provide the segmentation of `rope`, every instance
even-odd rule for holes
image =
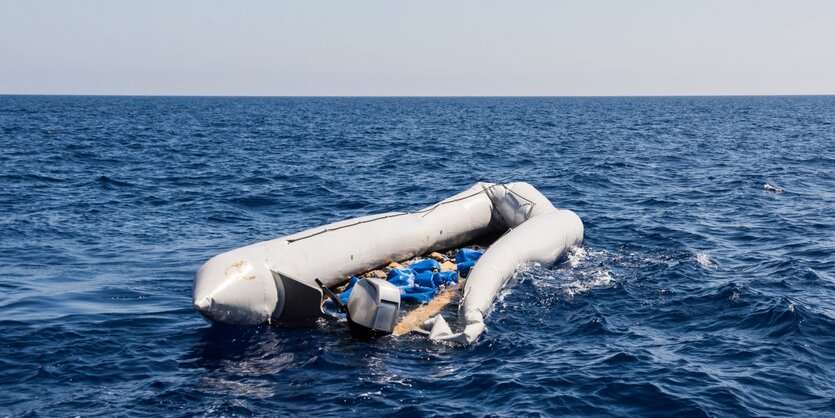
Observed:
[[[288,239],[287,242],[291,243],[313,237],[328,232],[330,232],[358,225],[391,218],[417,213],[422,214],[423,217],[435,210],[439,206],[464,200],[486,192],[486,188],[482,190],[465,196],[454,199],[442,201],[428,208],[413,212],[403,212],[386,215],[371,219],[363,220],[333,228],[326,228],[320,231],[301,237],[293,239]],[[493,185],[488,188],[489,189],[497,185]]]
[[[380,216],[376,218],[359,221],[349,224],[333,228],[326,228],[320,231],[301,237],[293,239],[288,239],[287,242],[291,243],[323,234],[358,225],[372,222],[380,220],[398,217],[416,213],[421,214],[421,219],[442,205],[458,202],[478,195],[484,192],[488,197],[492,206],[491,210],[495,209],[496,205],[489,191],[498,186],[503,187],[506,191],[523,200],[527,201],[530,207],[526,216],[526,220],[529,217],[536,203],[530,200],[508,188],[505,184],[496,184],[486,187],[482,184],[482,190],[468,195],[453,199],[440,202],[428,208],[413,212],[403,212]],[[503,223],[508,225],[501,212],[496,211]]]

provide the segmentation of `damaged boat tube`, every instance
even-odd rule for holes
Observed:
[[[198,270],[194,281],[193,302],[196,309],[211,321],[230,324],[292,323],[322,316],[323,291],[317,281],[328,287],[337,286],[350,278],[391,262],[410,259],[430,252],[456,248],[483,237],[505,233],[487,249],[470,272],[459,307],[459,324],[461,332],[455,333],[439,314],[423,325],[430,338],[468,344],[476,341],[485,328],[484,320],[498,293],[520,265],[531,263],[550,264],[562,257],[570,246],[582,243],[583,223],[574,212],[557,208],[543,195],[527,182],[504,184],[478,183],[467,190],[419,211],[386,213],[347,220],[235,249],[213,257]]]

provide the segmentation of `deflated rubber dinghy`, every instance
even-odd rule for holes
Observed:
[[[455,333],[440,314],[426,322],[423,327],[430,339],[468,344],[476,341],[485,328],[484,317],[489,311],[498,293],[519,266],[530,263],[551,264],[563,256],[569,247],[582,243],[584,230],[582,221],[574,212],[557,208],[529,183],[518,182],[505,184],[478,183],[463,192],[416,212],[396,212],[351,219],[239,248],[213,257],[200,268],[196,275],[193,292],[193,305],[210,321],[229,324],[293,323],[321,316],[324,293],[336,299],[328,289],[344,283],[351,277],[394,262],[410,259],[423,254],[459,247],[480,238],[504,234],[489,246],[470,271],[459,306],[458,324],[460,331]],[[396,287],[383,280],[363,279],[363,291],[353,292],[345,307],[351,325],[376,333],[391,333],[399,311],[399,294]]]

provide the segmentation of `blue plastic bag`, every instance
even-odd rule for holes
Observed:
[[[427,303],[433,299],[437,292],[436,288],[417,286],[407,286],[401,288],[401,302],[419,304]]]
[[[458,283],[458,273],[453,271],[447,272],[432,272],[426,271],[415,275],[414,284],[419,286],[437,288],[441,286],[447,286],[453,283]]]
[[[461,248],[456,254],[455,258],[458,271],[461,277],[468,277],[470,271],[478,259],[483,255],[483,251],[465,248]]]
[[[355,276],[350,279],[347,289],[338,295],[339,299],[342,304],[346,304],[355,284],[359,281],[358,277]]]
[[[391,283],[397,286],[410,286],[414,284],[416,273],[413,269],[392,269],[387,275],[387,280]]]
[[[427,271],[440,271],[441,268],[439,262],[433,259],[427,259],[411,264],[409,267],[417,273],[421,273]]]
[[[475,262],[473,261],[464,261],[466,262],[461,262],[457,264],[458,271],[460,275],[460,276],[465,278],[468,277],[470,271],[475,264]]]
[[[415,276],[414,280],[414,284],[417,286],[428,287],[432,288],[437,287],[434,282],[433,277],[436,274],[431,271],[426,271],[419,273]]]
[[[480,258],[483,254],[483,250],[478,250],[466,248],[462,248],[457,252],[455,257],[456,263],[459,263],[471,261],[474,262]]]
[[[454,271],[449,271],[447,272],[441,272],[437,273],[433,276],[433,280],[437,286],[442,285],[447,286],[453,283],[458,284],[458,273]]]

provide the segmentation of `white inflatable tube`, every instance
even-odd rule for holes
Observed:
[[[570,246],[582,242],[583,226],[578,216],[569,210],[555,210],[528,219],[502,237],[489,247],[474,266],[466,282],[463,298],[459,306],[459,321],[464,329],[461,333],[453,334],[443,317],[439,315],[427,322],[425,326],[430,332],[430,339],[451,341],[463,344],[472,344],[485,329],[484,318],[489,311],[498,292],[512,276],[518,266],[531,263],[549,264],[554,262],[562,256]]]
[[[287,236],[246,246],[213,257],[198,270],[194,283],[193,304],[204,316],[216,322],[242,325],[300,320],[321,314],[321,291],[314,281],[318,279],[328,286],[340,284],[350,277],[389,263],[409,259],[429,252],[457,247],[489,234],[510,230],[490,247],[474,267],[465,287],[465,295],[460,308],[464,333],[453,334],[442,318],[433,323],[432,338],[468,343],[475,341],[484,328],[483,320],[496,294],[520,264],[529,262],[552,263],[563,254],[568,246],[583,241],[583,224],[573,212],[557,209],[540,193],[527,183],[494,184],[478,183],[469,189],[437,204],[413,213],[390,213],[358,218],[327,225]]]

